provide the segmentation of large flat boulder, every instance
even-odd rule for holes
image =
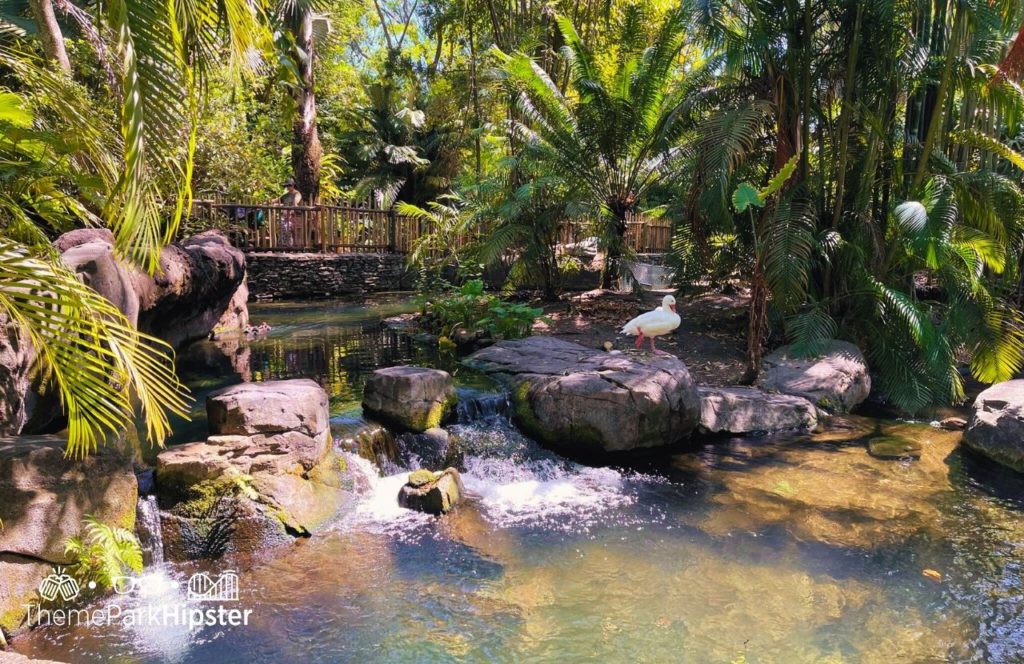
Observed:
[[[701,406],[700,429],[712,433],[727,433],[741,435],[751,433],[766,433],[790,430],[811,430],[817,425],[817,408],[805,398],[789,395],[769,393],[751,387],[700,387]]]
[[[333,449],[326,391],[310,379],[240,384],[214,394],[206,401],[211,433],[207,440],[174,447],[158,454],[155,475],[156,491],[161,508],[169,512],[162,521],[169,558],[209,557],[229,553],[250,553],[311,534],[337,513],[348,497],[343,487],[347,469]]]
[[[54,565],[71,562],[64,552],[64,544],[70,537],[79,536],[85,515],[91,515],[108,525],[134,530],[138,489],[131,461],[110,448],[104,448],[83,459],[65,458],[66,440],[55,436],[0,438],[0,527],[0,627],[10,633],[19,626],[24,615],[24,603],[34,595],[39,582]]]
[[[315,436],[329,429],[328,397],[323,388],[311,379],[294,379],[253,383],[244,383],[226,388],[210,395],[207,399],[207,410],[210,433],[216,435],[245,435],[268,434],[293,431]]]
[[[962,440],[969,448],[1017,471],[1024,472],[1024,379],[1017,379],[994,385],[979,394],[974,403],[973,410]]]
[[[370,416],[415,432],[422,432],[438,426],[454,414],[457,398],[452,378],[446,371],[410,366],[397,366],[375,370],[368,378],[365,384],[362,404],[365,412]]]
[[[526,339],[502,342],[473,354],[465,363],[507,384],[511,389],[515,418],[525,432],[548,446],[579,455],[622,451],[671,445],[685,440],[699,422],[700,397],[684,363],[675,356],[610,354],[551,337],[531,337]]]
[[[756,385],[767,391],[799,396],[807,399],[826,411],[841,413],[849,412],[866,399],[870,393],[871,382],[866,361],[861,351],[855,345],[842,341],[832,341],[818,357],[804,358],[793,355],[790,345],[782,347],[763,358],[763,371]]]

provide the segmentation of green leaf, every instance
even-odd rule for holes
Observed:
[[[11,92],[0,92],[0,122],[7,123],[16,127],[29,128],[32,124],[33,120],[33,116],[31,112],[25,105],[24,99],[18,94]]]
[[[752,206],[759,208],[764,207],[765,203],[754,186],[747,182],[744,182],[739,184],[735,191],[732,198],[734,207],[738,213],[742,213]]]
[[[765,188],[758,192],[762,202],[770,196],[779,191],[782,187],[790,178],[795,171],[800,159],[800,155],[793,155],[787,162],[769,182]]]

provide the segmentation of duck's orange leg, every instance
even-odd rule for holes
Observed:
[[[644,339],[644,335],[641,328],[640,330],[638,327],[638,334],[637,339],[635,343],[635,347],[638,349],[640,348]]]

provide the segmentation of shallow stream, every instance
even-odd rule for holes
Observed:
[[[239,568],[240,604],[254,610],[249,626],[192,630],[124,626],[40,629],[15,642],[16,650],[32,656],[72,662],[565,662],[599,660],[607,662],[1024,662],[1024,479],[958,451],[959,434],[917,424],[856,417],[836,418],[824,434],[705,441],[687,452],[625,460],[618,467],[586,468],[544,450],[514,430],[486,384],[461,369],[456,376],[466,403],[460,423],[449,426],[452,442],[438,454],[458,459],[471,499],[453,514],[439,520],[398,508],[394,497],[419,452],[399,441],[391,462],[346,455],[356,490],[353,507],[332,527],[271,560]],[[267,338],[236,345],[229,368],[198,348],[183,372],[200,398],[216,387],[243,379],[312,377],[328,389],[337,436],[350,437],[366,429],[357,406],[364,375],[375,367],[411,362],[457,367],[380,326],[380,318],[410,309],[407,301],[385,298],[371,303],[254,305],[252,318],[274,326]],[[865,441],[884,433],[921,442],[921,459],[881,460],[868,455]],[[164,564],[151,573],[166,579],[186,579],[192,567]],[[202,417],[176,432],[178,442],[203,437]],[[177,602],[175,589],[160,601]]]

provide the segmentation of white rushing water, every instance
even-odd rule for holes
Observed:
[[[451,440],[449,453],[460,470],[470,508],[475,508],[496,527],[505,527],[537,525],[556,529],[584,527],[607,510],[616,509],[636,501],[625,474],[615,469],[587,467],[558,457],[521,434],[504,417],[491,417],[468,424],[458,424],[449,428]],[[414,461],[403,469],[388,463],[383,478],[374,464],[355,455],[348,455],[348,462],[362,497],[355,514],[360,521],[388,530],[401,530],[431,522],[431,517],[398,506],[397,497],[410,471],[418,467],[415,451],[409,450],[407,456]]]
[[[158,566],[164,562],[164,546],[158,506],[156,497],[152,495],[140,497],[137,504],[137,523],[136,527],[146,560],[147,565]]]

